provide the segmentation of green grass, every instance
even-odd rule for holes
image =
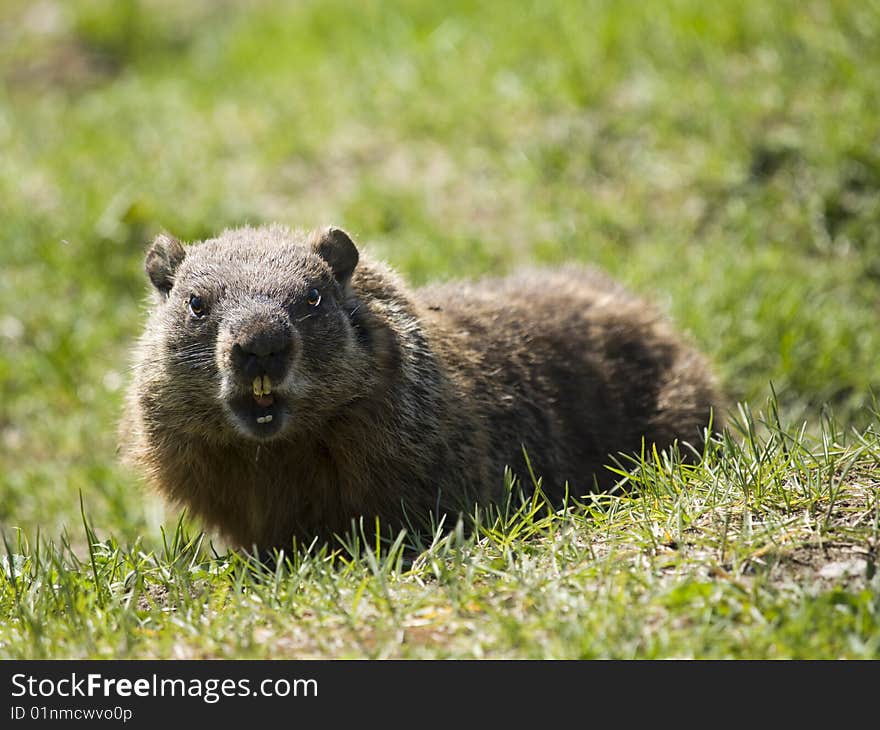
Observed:
[[[880,114],[880,3],[763,2],[533,2],[511,13],[508,3],[335,2],[173,3],[165,0],[8,3],[0,9],[0,528],[7,544],[0,582],[0,657],[122,656],[880,657],[880,585],[874,568],[878,547],[878,419],[872,393],[880,383]],[[539,502],[524,512],[480,515],[477,533],[439,536],[433,545],[298,550],[267,573],[205,535],[150,494],[117,462],[115,433],[128,371],[127,351],[143,320],[143,253],[148,239],[163,227],[190,241],[239,223],[275,220],[307,228],[336,222],[414,282],[507,271],[534,262],[592,261],[659,304],[714,362],[731,402],[745,404],[739,422],[698,468],[648,455],[628,467],[630,491],[579,502],[557,514]]]
[[[627,495],[598,495],[555,511],[538,496],[518,500],[514,483],[509,504],[472,517],[478,530],[466,536],[463,522],[428,545],[409,545],[402,534],[394,544],[377,545],[360,536],[343,540],[337,548],[302,548],[265,566],[243,552],[212,554],[202,534],[189,532],[182,522],[153,549],[101,537],[86,519],[79,531],[91,547],[83,556],[71,547],[71,537],[7,544],[6,579],[0,598],[10,617],[2,633],[5,654],[15,657],[408,657],[648,658],[669,657],[746,658],[877,657],[880,652],[880,596],[876,569],[880,511],[877,470],[880,436],[872,432],[848,439],[826,422],[819,443],[773,426],[763,437],[756,434],[753,417],[745,412],[739,436],[710,445],[704,463],[697,467],[655,454],[639,460],[629,478]]]

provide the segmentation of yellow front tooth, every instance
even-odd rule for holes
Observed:
[[[270,378],[267,374],[262,377],[262,390],[264,395],[268,395],[271,394],[271,390],[272,386]]]
[[[253,392],[256,397],[261,397],[263,393],[262,384],[262,380],[258,375],[253,382]]]

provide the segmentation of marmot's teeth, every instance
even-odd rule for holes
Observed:
[[[271,394],[272,383],[270,377],[267,375],[255,377],[252,384],[254,394],[257,398]]]
[[[256,419],[257,423],[263,424],[271,422],[273,420],[273,416],[271,415],[267,415],[265,416],[259,417]]]

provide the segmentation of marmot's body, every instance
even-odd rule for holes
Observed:
[[[331,228],[306,237],[280,227],[238,229],[185,249],[169,236],[158,237],[145,265],[158,294],[139,347],[122,427],[127,453],[163,493],[242,546],[278,547],[344,533],[358,517],[370,528],[378,515],[385,529],[425,525],[428,519],[500,498],[507,464],[529,485],[523,447],[549,498],[560,498],[568,481],[573,495],[612,485],[609,455],[640,450],[643,438],[663,449],[677,438],[698,445],[717,399],[706,365],[651,308],[602,275],[586,269],[536,270],[505,279],[448,284],[411,291],[383,265],[363,260],[345,232]]]

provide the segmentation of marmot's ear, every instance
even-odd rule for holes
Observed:
[[[338,282],[343,286],[347,284],[359,260],[359,255],[357,249],[348,234],[340,228],[331,226],[326,228],[314,231],[309,238],[309,242],[314,251],[329,264]]]
[[[186,253],[180,242],[175,238],[165,233],[161,233],[156,237],[145,258],[145,270],[151,281],[158,291],[167,296],[173,286],[175,273],[179,265],[185,257]]]

